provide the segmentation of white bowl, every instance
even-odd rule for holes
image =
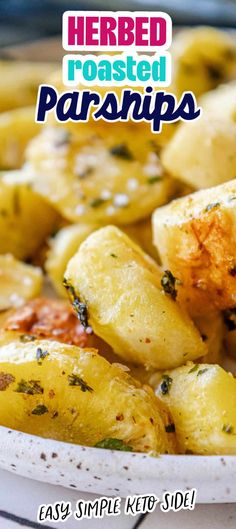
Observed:
[[[197,503],[225,503],[236,502],[236,456],[172,456],[164,455],[156,458],[144,454],[124,452],[85,447],[30,435],[0,426],[0,467],[4,469],[29,478],[86,492],[111,496],[117,496],[124,497],[135,494],[156,494],[160,499],[165,491],[197,489]]]

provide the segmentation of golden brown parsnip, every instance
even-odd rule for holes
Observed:
[[[42,287],[43,276],[40,268],[25,264],[17,260],[10,254],[0,255],[0,311],[6,311],[13,307],[18,307],[24,303],[24,301],[31,299],[40,294]]]
[[[206,188],[220,184],[235,178],[236,174],[236,151],[235,147],[236,141],[236,82],[224,86],[220,86],[218,89],[208,93],[199,102],[203,110],[201,117],[198,120],[191,123],[182,123],[162,153],[161,160],[166,170],[171,176],[196,189]]]
[[[16,108],[24,107],[28,105],[35,105],[36,103],[38,88],[41,83],[45,82],[48,77],[56,68],[56,64],[45,62],[33,62],[6,60],[0,61],[0,112],[7,111]]]
[[[59,221],[59,217],[55,210],[46,202],[44,198],[33,191],[28,179],[23,171],[9,171],[0,175],[0,254],[11,253],[18,259],[27,259],[33,257],[49,235],[54,231]]]
[[[40,340],[24,343],[18,341],[9,343],[3,339],[0,343],[0,423],[8,427],[49,438],[92,446],[104,440],[111,440],[110,447],[114,445],[114,439],[119,439],[123,449],[145,452],[172,453],[176,447],[174,434],[166,432],[166,428],[171,421],[169,413],[150,388],[144,388],[117,366],[110,364],[93,349],[84,349],[52,341]]]
[[[151,134],[147,135],[143,134],[142,128],[137,127],[133,131],[133,124],[125,123],[125,127],[121,128],[119,123],[114,123],[115,127],[109,134],[106,127],[100,127],[98,133],[94,131],[95,126],[92,122],[72,130],[64,126],[45,127],[42,131],[29,145],[26,156],[28,162],[27,166],[31,177],[33,188],[53,205],[63,217],[73,223],[78,222],[103,225],[112,222],[120,224],[129,224],[140,220],[150,215],[155,207],[166,203],[173,194],[175,189],[175,183],[163,172],[158,151]]]
[[[72,298],[73,303],[85,325],[91,325],[95,333],[102,338],[126,361],[142,364],[159,369],[180,365],[188,359],[197,358],[204,355],[207,349],[201,338],[199,333],[190,318],[170,296],[163,291],[161,284],[162,272],[155,262],[146,254],[118,228],[112,226],[108,226],[91,234],[81,245],[78,251],[68,264],[65,276],[67,289]]]
[[[205,455],[224,454],[236,454],[236,381],[232,374],[225,371],[217,365],[201,364],[200,365],[189,363],[189,364],[169,372],[164,375],[157,389],[156,393],[169,408],[173,418],[178,442],[181,453],[192,453]]]
[[[209,27],[196,27],[177,32],[173,39],[173,42],[171,50],[173,59],[173,73],[172,82],[178,95],[181,96],[184,91],[191,90],[198,96],[235,77],[236,75],[236,49],[235,38],[227,32]]]
[[[6,170],[17,169],[23,166],[25,149],[29,141],[40,132],[41,126],[35,122],[35,108],[30,106],[31,107],[24,107],[19,109],[15,109],[0,114],[0,170]]]
[[[55,289],[60,296],[66,297],[66,292],[63,283],[64,274],[68,263],[71,258],[76,252],[81,244],[87,237],[91,233],[97,229],[97,225],[77,223],[63,228],[49,241],[49,249],[45,263],[45,267],[49,277]]]
[[[163,266],[170,269],[175,276],[180,280],[177,299],[187,308],[192,316],[207,314],[214,309],[223,310],[232,308],[236,306],[236,255],[235,251],[236,241],[235,237],[236,219],[236,179],[220,186],[200,191],[174,201],[164,207],[157,209],[153,215],[153,228],[154,242],[160,255]]]

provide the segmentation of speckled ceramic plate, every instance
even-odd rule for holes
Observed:
[[[154,493],[161,498],[164,491],[186,490],[193,488],[197,488],[197,503],[223,503],[236,502],[236,456],[211,456],[207,457],[197,456],[161,456],[156,458],[143,454],[114,451],[94,448],[90,448],[33,436],[0,426],[0,467],[26,477],[62,486],[103,495],[124,497],[133,494],[150,494]]]

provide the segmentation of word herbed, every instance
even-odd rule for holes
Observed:
[[[95,50],[107,49],[107,51],[124,49],[156,51],[158,47],[165,47],[166,49],[170,46],[172,34],[172,22],[170,17],[167,13],[159,12],[116,12],[108,11],[102,12],[66,11],[63,16],[63,45],[64,49],[78,51],[78,49]]]
[[[121,93],[120,99],[115,92],[109,91],[102,97],[98,92],[87,90],[78,90],[63,92],[61,95],[52,85],[41,85],[39,88],[36,110],[35,122],[42,123],[47,121],[48,114],[54,112],[57,121],[62,122],[70,121],[77,122],[87,122],[91,117],[96,121],[102,119],[108,122],[126,121],[131,120],[137,122],[143,121],[150,122],[152,132],[157,133],[161,132],[163,122],[172,123],[178,121],[189,121],[196,120],[201,114],[201,108],[198,107],[195,97],[192,92],[184,92],[179,102],[174,95],[163,91],[159,91],[153,92],[153,88],[149,86],[145,88],[144,93],[137,92],[129,89],[123,89]]]

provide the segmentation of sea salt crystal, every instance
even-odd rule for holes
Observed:
[[[129,197],[125,194],[119,193],[115,195],[114,200],[114,205],[117,207],[124,207],[128,205],[129,203]]]
[[[77,206],[76,205],[75,212],[76,214],[80,216],[84,214],[85,212],[85,206],[81,204]]]
[[[112,193],[108,190],[103,190],[100,195],[101,199],[105,200],[109,200],[112,196]]]
[[[26,286],[31,286],[32,284],[32,279],[29,277],[24,277],[23,280],[23,284]]]
[[[137,189],[139,184],[138,180],[135,178],[130,178],[129,180],[128,178],[127,185],[127,189],[131,191]]]
[[[108,206],[106,209],[106,213],[108,216],[112,216],[115,212],[115,208],[112,206]]]

